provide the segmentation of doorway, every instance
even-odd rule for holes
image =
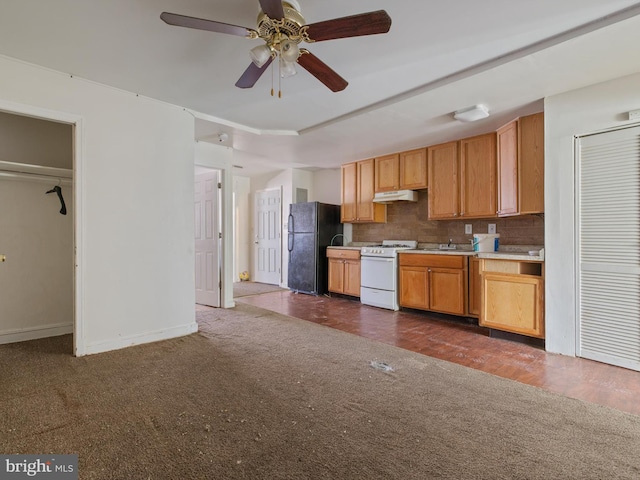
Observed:
[[[255,194],[254,217],[254,270],[254,281],[256,282],[279,285],[281,280],[281,248],[282,244],[281,235],[281,189],[257,190]]]
[[[9,343],[74,333],[74,250],[75,198],[73,189],[74,125],[27,115],[32,109],[27,108],[25,112],[11,111],[0,111],[0,228],[0,274],[0,343]]]

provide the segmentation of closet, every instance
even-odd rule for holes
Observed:
[[[73,332],[74,276],[72,163],[73,159],[72,144],[73,133],[70,125],[23,116],[0,112],[0,254],[5,261],[0,263],[0,343],[8,343],[64,334]]]

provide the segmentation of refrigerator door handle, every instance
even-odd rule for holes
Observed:
[[[294,240],[294,235],[291,233],[289,233],[288,236],[288,251],[292,253]]]
[[[294,229],[293,223],[294,225],[294,218],[292,214],[290,213],[288,216],[288,231],[290,232],[292,232],[296,231]]]

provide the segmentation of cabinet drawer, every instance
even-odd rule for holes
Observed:
[[[455,268],[462,269],[465,267],[466,257],[458,255],[421,254],[400,254],[399,256],[400,266],[417,266],[432,267]]]
[[[325,255],[329,258],[333,258],[348,259],[356,260],[360,259],[360,251],[361,250],[328,248]]]

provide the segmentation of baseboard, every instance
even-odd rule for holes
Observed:
[[[142,334],[134,335],[113,340],[101,341],[87,344],[83,352],[76,352],[76,356],[88,355],[93,354],[120,349],[132,346],[164,340],[188,335],[198,331],[198,326],[196,322],[189,324]]]
[[[63,335],[73,333],[73,324],[69,323],[70,324],[60,324],[32,327],[21,329],[16,329],[3,332],[0,332],[0,344],[15,343],[43,338]]]

